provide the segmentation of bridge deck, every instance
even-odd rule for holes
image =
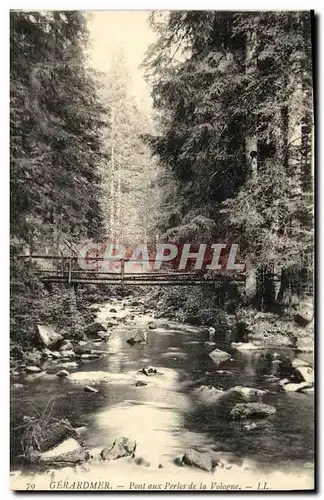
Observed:
[[[126,260],[121,260],[115,268],[113,272],[101,271],[99,267],[104,259],[99,257],[91,257],[87,259],[96,263],[97,270],[87,270],[81,269],[78,265],[77,257],[73,256],[57,256],[38,255],[34,256],[21,256],[22,258],[37,262],[34,272],[43,283],[90,284],[131,285],[139,286],[142,285],[183,285],[220,284],[225,280],[229,280],[233,282],[245,282],[245,273],[218,274],[213,276],[206,276],[201,270],[197,271],[193,270],[177,270],[171,267],[166,269],[155,270],[140,272],[125,272],[125,264],[139,264],[143,265],[143,260],[134,261]],[[151,260],[147,262],[156,262]]]

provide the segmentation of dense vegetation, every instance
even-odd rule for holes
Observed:
[[[246,13],[199,11],[175,11],[166,13],[152,13],[151,24],[159,37],[148,53],[145,63],[148,78],[153,87],[154,107],[160,119],[159,134],[150,137],[151,147],[165,169],[168,180],[160,226],[167,238],[182,242],[198,240],[205,242],[216,238],[238,243],[245,259],[252,286],[249,298],[259,307],[269,307],[282,302],[289,287],[298,295],[304,293],[299,284],[312,282],[312,201],[308,194],[312,190],[311,169],[312,83],[310,14],[306,12],[260,12]],[[282,280],[276,289],[273,280],[274,271]]]
[[[11,65],[10,74],[11,190],[11,336],[13,340],[28,341],[28,333],[32,334],[36,322],[50,318],[55,322],[62,322],[63,318],[73,317],[78,324],[77,306],[73,291],[64,290],[45,290],[32,273],[32,264],[17,259],[17,255],[27,251],[57,253],[67,241],[77,243],[81,238],[100,237],[103,231],[103,222],[100,207],[100,185],[99,164],[106,153],[101,138],[102,129],[107,126],[106,112],[99,100],[94,76],[86,65],[85,51],[87,42],[86,18],[81,12],[12,12],[10,18]]]
[[[150,195],[157,172],[156,162],[152,157],[149,147],[143,140],[142,136],[153,131],[153,124],[151,118],[143,109],[131,92],[130,85],[131,81],[125,56],[120,46],[116,51],[111,54],[109,71],[101,76],[99,80],[101,87],[101,98],[110,111],[111,117],[111,127],[107,129],[104,137],[106,146],[110,154],[101,165],[103,193],[102,210],[105,222],[106,234],[111,238],[122,243],[134,245],[138,242],[150,241],[153,237],[153,232],[155,224],[155,216],[157,204],[156,196]]]

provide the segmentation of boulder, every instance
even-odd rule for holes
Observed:
[[[287,383],[288,385],[290,381],[288,378],[285,378],[281,380],[278,383],[278,384],[280,387],[284,387]]]
[[[297,381],[302,382],[304,381],[312,385],[314,384],[314,371],[311,367],[303,366],[299,366],[294,369],[294,376]]]
[[[111,448],[104,448],[101,453],[101,458],[104,460],[113,460],[118,459],[124,457],[130,456],[134,457],[136,448],[136,442],[125,437],[119,437],[115,439],[115,440]]]
[[[292,360],[292,366],[293,368],[297,368],[307,366],[309,366],[309,363],[301,359],[297,358],[296,358]]]
[[[212,386],[201,386],[194,391],[194,392],[204,404],[208,405],[213,404],[219,400],[220,396],[222,396],[226,393],[222,389],[218,389]]]
[[[210,358],[212,359],[215,364],[220,364],[223,362],[227,361],[231,356],[227,352],[217,349],[216,349],[209,353]]]
[[[63,370],[59,370],[56,374],[57,377],[64,378],[68,377],[69,373],[67,370],[61,369]]]
[[[73,362],[63,362],[58,365],[63,369],[67,370],[68,369],[75,369],[79,366],[77,362],[71,361]]]
[[[292,363],[290,358],[286,356],[281,356],[279,360],[281,361],[278,367],[277,373],[282,379],[289,378],[289,380],[292,375],[294,370],[292,366]]]
[[[232,342],[231,345],[231,347],[236,349],[236,350],[241,351],[254,350],[259,348],[252,343],[248,342],[247,343],[241,342]]]
[[[50,325],[45,325],[47,324],[42,325],[38,324],[40,325],[37,325],[37,335],[40,342],[44,347],[49,348],[54,348],[61,344],[63,340],[63,339],[62,335],[55,331]]]
[[[53,357],[52,354],[52,350],[51,352],[48,348],[44,348],[42,351],[43,357],[51,358]]]
[[[240,395],[247,399],[255,397],[260,397],[266,394],[268,392],[267,391],[254,388],[240,386],[236,386],[229,389],[228,393],[235,393]]]
[[[269,421],[268,421],[264,419],[262,420],[257,420],[252,422],[248,422],[243,425],[242,428],[243,430],[248,432],[256,430],[261,430],[264,432],[270,430]]]
[[[158,373],[157,369],[156,369],[152,367],[144,367],[140,372],[147,376],[149,376],[154,375]]]
[[[97,336],[97,333],[101,331],[105,331],[107,330],[103,325],[98,322],[93,322],[85,328],[85,333],[89,336]]]
[[[134,460],[134,463],[139,466],[149,467],[150,466],[150,462],[146,459],[143,457],[139,457]]]
[[[253,423],[246,424],[243,426],[243,430],[248,431],[254,430],[258,428],[258,423],[256,422],[251,422]]]
[[[214,335],[216,331],[214,327],[209,327],[208,331],[210,335]]]
[[[78,356],[80,356],[84,354],[89,354],[91,353],[91,349],[89,347],[85,347],[85,345],[84,344],[80,345],[80,344],[75,347],[75,354]]]
[[[108,332],[98,332],[98,336],[101,340],[106,342],[108,341],[110,337],[110,333]]]
[[[276,409],[272,406],[261,403],[240,403],[235,405],[229,414],[229,418],[235,420],[239,420],[253,418],[262,418],[267,417],[276,413]]]
[[[185,464],[183,462],[183,456],[179,456],[175,457],[173,461],[175,465],[179,466],[180,467],[184,467]]]
[[[92,349],[90,353],[91,354],[101,357],[103,357],[107,355],[107,351],[106,350]]]
[[[60,352],[64,351],[68,351],[73,350],[73,345],[71,341],[64,341],[62,346],[61,346],[59,350],[60,350]]]
[[[82,426],[75,428],[75,432],[80,436],[84,435],[87,431],[89,429],[85,426]]]
[[[97,393],[99,392],[96,388],[89,386],[85,386],[84,389],[85,392],[93,393]]]
[[[310,387],[312,388],[305,388],[301,390],[302,393],[309,394],[314,394],[315,389],[313,388],[315,387]]]
[[[27,373],[32,373],[30,374],[39,373],[42,371],[41,368],[40,368],[36,366],[26,366],[26,368],[25,368]]]
[[[147,386],[148,384],[145,382],[139,380],[135,382],[134,386],[137,387]]]
[[[267,382],[272,382],[272,383],[276,382],[280,380],[280,378],[272,374],[265,374],[264,377],[265,378]]]
[[[158,328],[157,327],[156,324],[152,323],[149,323],[148,327],[150,330],[154,330]]]
[[[72,438],[69,438],[64,441],[50,450],[40,454],[38,458],[39,463],[48,464],[59,464],[57,463],[72,464],[81,463],[88,460],[89,456],[88,452],[79,444],[79,442]]]
[[[143,304],[143,301],[135,300],[134,300],[130,302],[130,306],[135,307]]]
[[[128,344],[133,345],[137,343],[146,343],[146,336],[144,332],[138,332],[135,334],[126,341]]]
[[[302,337],[297,340],[296,349],[301,352],[306,352],[306,353],[310,352],[310,353],[314,352],[314,340],[313,336],[309,336],[305,337]]]
[[[46,429],[46,433],[38,433],[37,446],[40,453],[43,453],[51,450],[65,441],[70,438],[72,438],[79,442],[79,437],[75,430],[67,419],[61,420],[55,420],[57,419],[51,421],[51,423],[47,422]],[[29,422],[35,420],[35,417],[24,416],[24,422]]]
[[[182,460],[184,464],[189,466],[198,468],[208,472],[212,472],[211,471],[213,467],[211,458],[208,454],[204,454],[192,449],[188,449],[190,450],[187,450],[182,459]]]
[[[117,313],[117,310],[115,308],[111,308],[109,312],[112,313]]]
[[[289,392],[299,392],[304,389],[307,389],[312,387],[312,384],[310,384],[307,382],[301,382],[299,383],[289,383],[284,385],[283,387],[284,391]]]
[[[52,358],[57,359],[61,359],[62,357],[62,353],[61,353],[57,351],[52,351],[51,354]]]
[[[16,389],[20,388],[23,388],[24,386],[24,385],[19,383],[15,383],[11,386],[14,388],[18,388]]]
[[[63,356],[65,358],[71,359],[75,359],[76,357],[76,352],[75,354],[74,350],[65,350],[61,352],[61,356]]]
[[[91,306],[90,304],[89,310],[90,308],[91,312],[96,313],[96,312],[100,312],[100,308],[97,306],[99,305],[93,304]]]
[[[100,358],[100,354],[90,353],[88,354],[83,354],[79,357],[83,360],[92,360]]]
[[[293,315],[294,320],[299,326],[304,327],[308,325],[312,320],[314,315],[314,311],[313,304],[311,303],[304,303],[304,304],[300,306],[300,307],[294,316]]]
[[[108,318],[106,319],[107,323],[107,327],[111,327],[118,326],[118,324],[119,324],[117,320],[112,318]]]

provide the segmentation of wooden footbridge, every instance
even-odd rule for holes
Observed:
[[[34,272],[43,283],[66,283],[71,285],[84,284],[134,285],[137,286],[146,285],[150,286],[173,285],[184,285],[221,284],[225,281],[235,282],[245,284],[245,273],[232,272],[231,274],[227,274],[207,275],[205,271],[198,271],[192,270],[182,271],[164,265],[162,269],[158,270],[153,269],[154,260],[145,261],[141,260],[122,259],[109,265],[103,258],[97,257],[91,257],[87,258],[87,263],[91,264],[91,270],[82,269],[79,264],[77,256],[70,256],[26,255],[20,257],[35,263]],[[144,269],[150,267],[152,268],[147,270]]]

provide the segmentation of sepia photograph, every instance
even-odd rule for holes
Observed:
[[[234,492],[315,491],[315,361],[314,304],[315,62],[315,11],[299,10],[10,10],[10,29],[10,489],[16,491]]]

